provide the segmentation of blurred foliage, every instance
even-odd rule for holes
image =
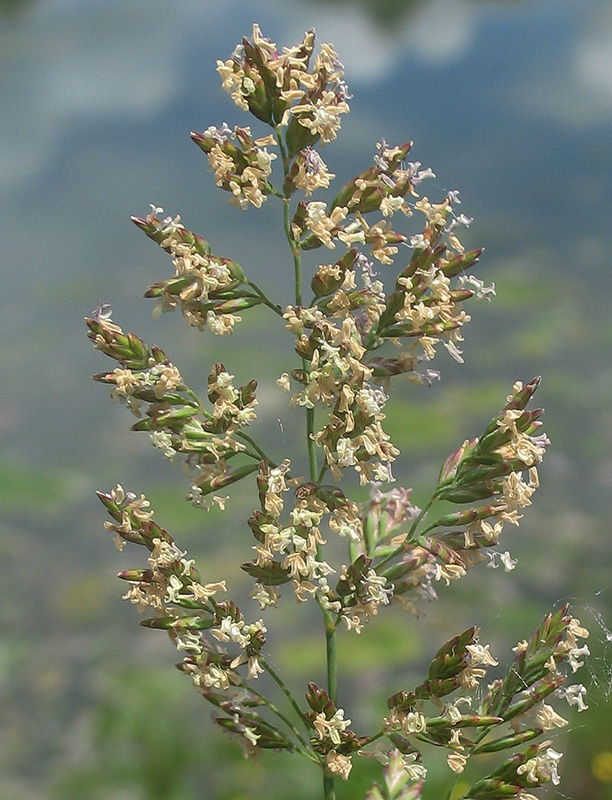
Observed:
[[[378,28],[392,32],[395,28],[400,27],[412,16],[416,14],[421,8],[428,5],[428,0],[301,0],[307,4],[316,5],[346,7],[348,12],[354,12],[355,7],[360,7]],[[532,1],[530,0],[495,0],[499,3],[504,3],[512,7]],[[476,3],[484,0],[471,0]]]
[[[106,677],[92,716],[83,716],[74,727],[67,765],[58,768],[51,797],[63,800],[121,798],[127,800],[200,800],[205,797],[220,800],[241,800],[264,795],[271,800],[283,800],[288,797],[304,800],[316,794],[319,782],[310,770],[289,757],[265,753],[259,766],[245,760],[238,745],[211,728],[203,703],[183,676],[158,669],[144,671],[139,667]]]
[[[73,486],[72,475],[67,471],[56,470],[52,472],[44,467],[20,463],[15,459],[6,459],[0,466],[0,505],[5,512],[20,511],[20,516],[31,518],[37,517],[47,520],[64,508],[66,503],[70,501],[70,494]]]
[[[75,762],[57,777],[54,796],[68,800],[84,797],[97,798],[115,796],[116,792],[158,800],[176,800],[190,796],[188,787],[199,764],[208,760],[204,738],[194,738],[192,724],[186,725],[187,702],[181,686],[167,675],[155,670],[145,672],[140,670],[112,677],[101,696],[91,723],[78,726],[69,758]]]
[[[356,6],[361,7],[377,26],[383,29],[391,29],[410,17],[422,6],[427,4],[427,0],[306,0],[306,2],[313,5],[338,6],[346,6],[348,11],[354,11]]]
[[[18,16],[22,14],[39,1],[40,0],[0,0],[0,16],[5,16],[9,18]]]
[[[202,714],[203,704],[182,676],[169,677],[166,671],[154,669],[145,673],[139,668],[107,676],[92,714],[82,714],[75,722],[67,740],[69,755],[57,770],[50,796],[54,800],[108,800],[229,800],[251,800],[264,797],[268,800],[309,800],[320,795],[320,776],[300,760],[283,753],[263,753],[258,764],[245,760],[239,746],[214,730]],[[337,787],[337,800],[352,800],[362,797],[375,779],[380,780],[380,768],[376,761],[356,759],[349,786],[343,783]],[[433,762],[426,800],[435,800],[448,785],[448,769],[441,753],[437,761],[433,753]]]

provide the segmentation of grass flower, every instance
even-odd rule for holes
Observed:
[[[463,305],[472,300],[490,300],[495,290],[471,273],[483,250],[465,248],[458,236],[473,220],[455,210],[461,201],[455,189],[435,200],[418,193],[433,171],[407,159],[413,143],[377,142],[372,162],[327,200],[309,198],[330,188],[333,178],[317,148],[334,141],[350,105],[343,67],[331,45],[323,44],[316,55],[314,30],[299,43],[281,50],[255,26],[228,60],[217,62],[223,86],[240,110],[251,114],[262,131],[222,123],[190,136],[205,154],[216,185],[230,195],[230,204],[244,210],[278,202],[295,281],[294,298],[276,297],[274,281],[266,291],[248,277],[248,268],[213,252],[208,240],[156,206],[133,222],[170,257],[172,272],[144,292],[157,303],[156,312],[178,310],[206,336],[231,334],[245,313],[258,306],[270,325],[292,333],[294,365],[278,378],[279,393],[306,419],[302,456],[268,452],[250,431],[257,412],[256,379],[238,386],[230,367],[212,362],[204,398],[190,388],[166,353],[113,322],[110,305],[102,303],[86,322],[93,346],[116,363],[94,377],[137,418],[131,429],[145,433],[168,460],[182,462],[190,484],[185,498],[198,508],[227,507],[235,483],[252,496],[253,510],[245,527],[252,556],[241,567],[251,580],[255,617],[240,611],[223,576],[202,577],[195,563],[157,521],[146,497],[117,487],[98,494],[110,518],[105,524],[119,550],[127,544],[144,548],[144,563],[119,573],[145,627],[166,631],[182,660],[177,665],[214,709],[216,723],[239,741],[248,758],[264,749],[285,750],[305,758],[321,771],[325,800],[335,798],[335,780],[350,781],[354,759],[373,758],[383,766],[381,782],[372,783],[365,800],[419,800],[427,780],[426,747],[445,750],[450,782],[481,757],[484,774],[460,796],[466,799],[516,797],[529,800],[542,784],[559,784],[559,754],[543,736],[568,722],[550,703],[560,697],[580,711],[586,709],[584,685],[569,682],[589,654],[586,630],[565,605],[546,616],[532,637],[517,644],[511,664],[502,668],[474,625],[438,647],[421,682],[395,688],[372,731],[357,733],[337,697],[347,694],[338,681],[336,654],[338,628],[356,634],[394,603],[416,617],[424,603],[437,600],[436,585],[450,586],[481,563],[511,571],[517,563],[506,549],[505,526],[518,526],[539,485],[538,468],[550,443],[541,430],[541,409],[527,408],[541,379],[517,383],[477,438],[464,440],[446,459],[423,507],[413,505],[411,488],[394,486],[393,464],[402,456],[384,426],[396,376],[404,375],[419,388],[440,376],[430,365],[442,346],[455,361],[463,362],[463,329],[471,319]],[[288,588],[298,602],[318,605],[325,639],[327,688],[309,682],[301,699],[292,693],[268,656],[268,630]],[[323,255],[310,276],[311,298],[304,300],[303,253],[320,250]],[[353,472],[369,499],[353,500],[339,484]],[[258,686],[265,672],[277,692]],[[338,541],[345,555],[337,562]]]

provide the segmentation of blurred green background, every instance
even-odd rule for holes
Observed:
[[[147,285],[169,274],[169,259],[130,224],[129,214],[144,215],[153,202],[208,238],[215,251],[240,261],[253,279],[290,301],[289,264],[274,203],[243,214],[228,206],[187,133],[216,123],[249,124],[219,85],[214,62],[227,57],[255,20],[278,45],[296,43],[310,26],[339,51],[354,98],[339,139],[324,151],[337,186],[371,163],[376,141],[416,140],[412,155],[438,175],[425,188],[432,200],[459,188],[465,213],[475,218],[465,244],[487,248],[477,274],[498,287],[494,303],[471,306],[462,367],[440,352],[441,382],[430,389],[399,386],[387,428],[404,454],[395,475],[423,503],[442,460],[467,436],[477,436],[517,379],[545,376],[538,395],[552,444],[540,474],[542,485],[518,532],[507,529],[504,544],[520,562],[510,576],[478,569],[414,620],[390,610],[357,637],[340,636],[341,701],[358,727],[380,717],[388,694],[407,685],[446,638],[475,623],[502,663],[514,643],[532,632],[548,608],[571,599],[575,613],[592,631],[590,665],[577,676],[590,689],[589,707],[560,738],[562,785],[547,797],[612,799],[612,618],[610,504],[612,481],[612,333],[609,235],[612,217],[612,5],[606,0],[394,0],[267,0],[208,2],[193,0],[3,0],[0,4],[0,377],[1,640],[0,653],[0,800],[107,798],[114,800],[270,800],[319,798],[319,777],[288,756],[268,756],[254,769],[210,722],[210,709],[172,665],[177,657],[165,635],[138,628],[135,611],[121,602],[117,570],[139,565],[140,552],[117,554],[102,528],[104,513],[93,492],[121,483],[150,497],[157,517],[201,563],[206,579],[228,578],[231,594],[246,602],[250,583],[236,565],[250,558],[252,541],[244,523],[256,497],[237,491],[225,516],[193,510],[183,499],[187,482],[140,434],[127,434],[131,416],[88,378],[107,364],[88,344],[82,319],[103,299],[112,304],[116,322],[165,348],[194,389],[204,386],[211,363],[223,359],[240,383],[257,376],[261,384],[258,432],[281,457],[292,446],[293,416],[273,388],[279,368],[274,351],[280,344],[264,309],[250,313],[228,342],[186,329],[179,314],[151,321],[152,306],[139,297]],[[300,695],[308,680],[320,680],[323,643],[314,608],[305,613],[312,626],[294,626],[295,605],[289,595],[269,624],[270,655]],[[362,763],[354,768],[361,785],[339,789],[339,798],[362,797],[372,775]],[[436,800],[439,784],[432,784],[425,800]]]

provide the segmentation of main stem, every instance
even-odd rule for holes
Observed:
[[[328,694],[332,703],[337,704],[337,678],[335,624],[329,610],[322,608],[325,626],[326,644],[327,679]],[[290,211],[290,197],[283,197],[283,209],[285,233],[292,252],[294,264],[295,292],[295,300],[296,306],[302,306],[302,286],[301,249],[299,243],[295,241],[291,230]],[[314,408],[306,408],[306,433],[310,481],[318,482],[319,474],[314,436],[315,428],[315,419]],[[323,786],[325,800],[335,800],[334,776],[324,771]],[[282,158],[285,176],[289,173],[290,161],[287,154],[281,131],[277,129],[277,137]],[[309,364],[306,359],[302,357],[302,367],[305,372],[309,372]]]

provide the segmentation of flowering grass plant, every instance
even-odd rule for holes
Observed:
[[[528,408],[540,379],[516,385],[478,438],[464,441],[447,459],[423,509],[411,503],[411,489],[394,487],[393,464],[400,454],[383,426],[391,384],[402,374],[418,388],[440,377],[429,365],[441,345],[460,363],[463,327],[470,319],[463,306],[471,300],[489,299],[495,290],[470,273],[482,250],[465,250],[458,236],[471,219],[458,212],[459,193],[451,191],[434,203],[421,190],[433,173],[408,157],[413,143],[377,143],[373,161],[327,202],[310,198],[334,179],[318,150],[336,138],[350,99],[338,55],[325,43],[316,55],[314,30],[306,33],[302,42],[281,51],[254,26],[253,32],[218,69],[226,92],[265,132],[224,124],[190,136],[206,156],[216,183],[240,210],[276,201],[281,211],[296,291],[291,305],[253,282],[239,263],[213,252],[208,241],[156,207],[134,223],[170,256],[174,273],[145,291],[161,311],[180,310],[187,322],[210,335],[231,334],[243,314],[260,305],[272,324],[293,334],[295,369],[278,377],[278,390],[304,419],[302,460],[294,464],[282,453],[270,453],[247,432],[257,413],[256,380],[239,386],[224,363],[211,365],[205,398],[190,388],[164,351],[123,330],[112,320],[110,307],[102,303],[86,321],[93,346],[118,363],[112,371],[95,375],[137,418],[132,429],[146,432],[167,459],[183,462],[191,484],[186,498],[197,508],[226,507],[228,487],[242,481],[256,506],[245,527],[254,540],[251,559],[241,567],[253,580],[251,596],[270,624],[286,587],[299,603],[319,605],[326,644],[327,685],[310,682],[299,697],[292,693],[268,656],[267,625],[226,598],[226,580],[204,581],[195,564],[156,520],[144,495],[117,488],[98,494],[111,519],[106,524],[120,550],[127,543],[144,547],[147,564],[120,572],[128,599],[144,617],[140,625],[166,631],[183,658],[178,666],[215,710],[215,722],[238,739],[248,757],[263,749],[287,750],[307,759],[321,771],[323,797],[334,798],[336,779],[349,780],[354,758],[375,758],[383,767],[383,777],[368,790],[366,800],[419,800],[427,783],[427,745],[447,751],[450,799],[457,776],[481,754],[498,754],[497,764],[460,795],[463,800],[530,799],[541,785],[559,782],[557,753],[547,735],[567,722],[548,702],[560,698],[583,710],[585,688],[568,680],[589,650],[579,642],[589,634],[564,606],[547,615],[530,639],[517,643],[511,663],[493,679],[486,676],[498,663],[473,626],[439,646],[420,684],[396,688],[373,731],[354,731],[341,699],[336,663],[337,629],[358,635],[369,620],[394,602],[418,618],[421,605],[436,598],[435,583],[451,584],[480,564],[512,570],[516,562],[499,544],[504,526],[518,524],[538,485],[537,470],[549,441],[541,431],[541,409]],[[304,293],[303,253],[316,250],[321,262],[311,270],[309,296]],[[346,543],[343,563],[329,563],[327,543],[338,536]],[[271,698],[257,687],[261,673],[268,673],[279,692]],[[359,478],[354,500],[339,486],[350,472]],[[396,231],[398,221],[414,232]]]

